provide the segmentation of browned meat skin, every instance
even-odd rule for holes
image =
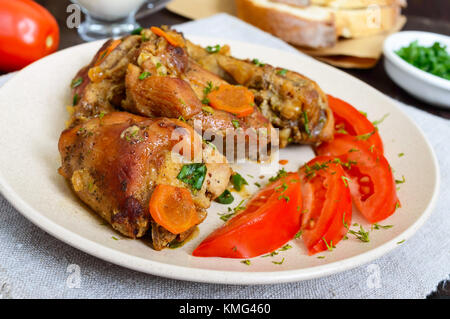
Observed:
[[[280,128],[280,146],[283,147],[290,143],[304,143],[313,144],[332,139],[334,131],[334,119],[325,94],[315,82],[298,73],[273,67],[267,64],[260,66],[248,60],[240,60],[229,56],[229,47],[225,46],[221,48],[220,52],[211,54],[201,47],[186,40],[186,49],[190,57],[206,69],[231,82],[243,85],[251,89],[255,96],[255,101],[262,112],[271,122],[274,126]]]
[[[94,67],[101,54],[111,44],[112,40],[106,41],[93,58],[90,64],[80,70],[74,78],[74,81],[81,78],[82,80],[81,84],[72,89],[72,96],[74,97],[75,105],[69,122],[69,126],[73,126],[102,113],[108,113],[113,111],[120,107],[121,102],[125,97],[125,90],[124,79],[128,64],[135,59],[136,52],[141,43],[139,36],[128,36],[123,38],[119,46],[106,56],[99,66],[103,72],[104,76],[102,80],[94,83],[89,78],[88,73],[90,68]]]
[[[161,118],[150,119],[124,112],[112,112],[100,118],[95,118],[62,132],[58,145],[62,161],[59,171],[69,182],[80,199],[111,224],[113,228],[128,237],[135,238],[142,237],[150,227],[151,221],[148,205],[151,195],[156,185],[167,184],[179,187],[187,186],[176,177],[184,163],[174,160],[172,150],[184,134],[195,134],[192,128],[180,121]],[[231,174],[231,170],[223,157],[211,147],[201,143],[201,139],[197,136],[208,173],[201,189],[192,194],[198,213],[202,219],[207,215],[205,209],[209,207],[210,201],[218,196],[226,189]],[[161,249],[176,238],[184,238],[184,234],[175,235],[160,227],[156,227],[152,230],[155,249]],[[173,138],[175,130],[179,133],[177,138]]]
[[[147,116],[154,117],[162,116],[172,118],[177,118],[181,116],[185,119],[189,119],[194,115],[201,112],[202,105],[195,93],[187,82],[178,78],[173,77],[153,75],[141,80],[139,77],[143,71],[139,67],[129,64],[125,82],[128,96],[128,99],[123,103],[123,107],[131,112]]]

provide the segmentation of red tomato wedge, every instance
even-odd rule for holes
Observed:
[[[328,103],[333,112],[335,120],[335,126],[336,134],[342,134],[338,132],[345,132],[349,135],[354,136],[359,136],[363,137],[366,135],[368,136],[367,141],[370,145],[374,145],[375,149],[382,153],[383,153],[383,144],[377,129],[367,118],[367,117],[351,105],[338,98],[328,95]]]
[[[274,251],[293,238],[300,229],[302,199],[299,174],[289,172],[286,176],[260,190],[249,202],[244,211],[231,219],[222,227],[210,234],[193,252],[193,256],[204,257],[245,258],[250,258]]]
[[[395,183],[390,166],[385,157],[380,153],[374,150],[369,143],[348,135],[337,135],[333,141],[321,144],[317,149],[318,155],[325,155],[337,158],[341,161],[346,173],[348,183],[354,204],[362,214],[369,222],[374,223],[378,222],[388,217],[393,214],[399,204],[397,196]]]
[[[352,205],[350,192],[348,184],[344,183],[343,177],[346,175],[340,164],[336,163],[334,157],[320,156],[315,158],[300,168],[299,173],[301,180],[303,198],[302,221],[302,238],[307,248],[310,255],[329,249],[330,250],[341,240],[348,230],[348,226],[351,222],[352,212]]]

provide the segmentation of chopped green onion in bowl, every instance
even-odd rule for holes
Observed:
[[[394,52],[404,60],[414,66],[424,71],[445,79],[450,81],[450,55],[447,51],[445,46],[438,42],[434,42],[434,44],[428,47],[419,45],[417,40],[412,42],[407,46],[401,48]]]

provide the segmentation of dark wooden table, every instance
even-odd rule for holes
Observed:
[[[418,30],[435,32],[448,35],[450,36],[450,0],[408,0],[408,7],[403,11],[408,19],[407,23],[404,28],[406,30]],[[408,94],[390,80],[384,69],[382,61],[380,61],[373,69],[367,70],[343,70],[360,79],[393,98],[431,113],[446,118],[450,118],[450,111],[432,106],[416,99]],[[60,45],[60,50],[83,42],[79,37],[76,29],[69,29],[66,25],[67,14],[66,9],[70,2],[69,0],[35,0],[39,3],[45,6],[56,18],[60,27],[61,36]],[[143,26],[158,25],[164,24],[169,25],[177,24],[189,21],[190,20],[165,9],[137,21]],[[433,297],[450,296],[450,284],[443,282],[437,287],[437,291],[429,296]]]

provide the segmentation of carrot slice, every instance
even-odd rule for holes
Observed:
[[[169,34],[165,32],[165,31],[158,27],[151,27],[150,30],[155,34],[167,40],[171,45],[175,46],[184,47],[184,42],[181,38],[181,36]]]
[[[95,66],[96,66],[100,65],[109,54],[116,48],[117,48],[122,41],[123,40],[118,39],[117,40],[113,40],[109,46],[104,50],[100,52],[99,56],[95,64]]]
[[[184,188],[167,185],[158,185],[155,189],[150,200],[149,209],[151,215],[155,222],[174,234],[179,234],[187,230],[201,222],[200,216],[195,207],[190,191]]]
[[[225,111],[234,114],[239,117],[244,117],[249,115],[253,113],[254,109],[254,97],[252,92],[246,88],[242,86],[236,86],[227,84],[223,84],[216,90],[214,90],[208,94],[209,103],[213,108]]]

